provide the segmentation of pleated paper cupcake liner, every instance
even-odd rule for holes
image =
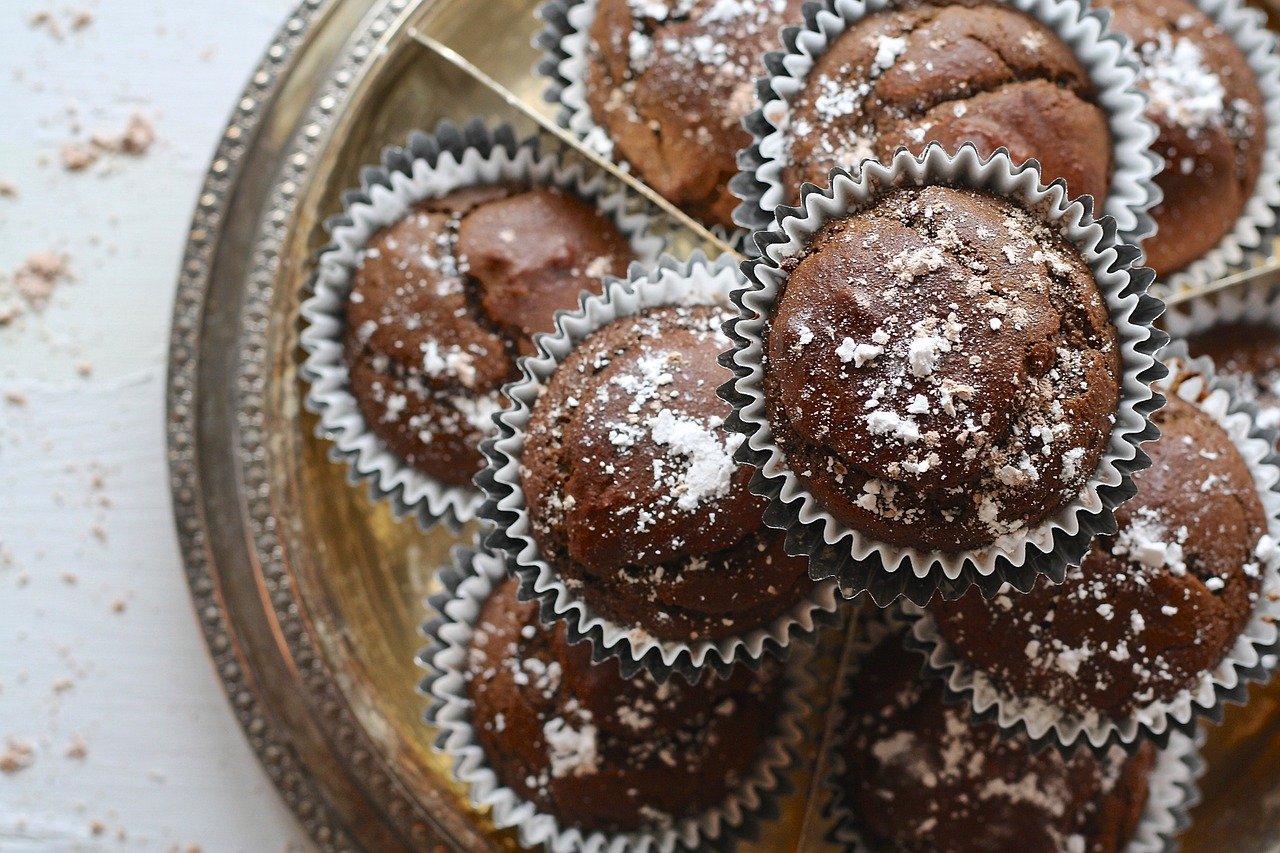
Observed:
[[[486,551],[456,550],[454,567],[440,573],[444,591],[429,600],[434,615],[422,626],[430,644],[419,654],[419,663],[429,671],[420,688],[431,700],[423,719],[441,729],[435,747],[453,758],[453,776],[467,787],[472,806],[491,809],[492,822],[499,828],[516,828],[522,845],[563,853],[586,851],[593,853],[671,853],[678,850],[732,850],[740,839],[756,838],[760,823],[778,816],[778,799],[792,791],[791,773],[804,738],[814,683],[807,654],[797,654],[786,666],[786,682],[773,734],[761,746],[755,769],[722,804],[698,816],[682,819],[670,826],[623,833],[587,831],[563,824],[503,784],[480,746],[471,722],[471,707],[464,676],[467,648],[484,601],[507,576],[505,560]]]
[[[463,128],[443,122],[433,134],[412,133],[405,148],[387,147],[380,165],[363,168],[360,187],[343,194],[344,212],[326,223],[332,242],[320,253],[309,296],[302,305],[301,347],[308,353],[301,372],[309,384],[305,405],[321,417],[316,433],[332,441],[331,458],[348,466],[351,482],[368,482],[373,500],[389,502],[398,518],[413,514],[424,529],[443,519],[455,527],[474,518],[481,499],[477,489],[444,483],[411,467],[370,429],[351,390],[349,370],[342,350],[347,302],[364,245],[381,229],[405,217],[416,203],[468,186],[515,182],[557,187],[590,203],[615,222],[639,258],[650,262],[664,250],[666,241],[649,233],[650,212],[613,179],[586,166],[577,158],[534,137],[521,139],[509,125],[489,126],[477,120]]]
[[[1262,96],[1266,139],[1261,168],[1253,193],[1231,231],[1208,253],[1184,269],[1159,280],[1155,289],[1158,294],[1183,293],[1205,285],[1229,273],[1243,268],[1259,257],[1273,253],[1275,236],[1280,229],[1280,57],[1277,53],[1277,37],[1266,25],[1266,17],[1260,10],[1248,7],[1240,0],[1193,0],[1196,6],[1221,27],[1240,48],[1255,76]]]
[[[1146,97],[1137,88],[1139,69],[1125,38],[1106,29],[1109,16],[1075,0],[1004,0],[1004,4],[1021,11],[1053,31],[1079,59],[1096,89],[1096,104],[1105,112],[1113,144],[1113,168],[1110,188],[1102,213],[1114,219],[1122,242],[1135,243],[1155,231],[1149,210],[1162,196],[1153,181],[1163,162],[1149,149],[1157,134],[1155,126],[1145,118]],[[744,122],[756,141],[740,157],[741,173],[729,184],[735,195],[744,200],[735,213],[736,222],[752,231],[764,231],[774,222],[776,209],[789,204],[789,188],[784,183],[790,106],[803,90],[807,78],[819,59],[842,34],[867,16],[895,7],[893,0],[827,0],[806,6],[805,26],[783,30],[784,50],[766,55],[767,77],[761,80],[757,89],[762,106]],[[844,168],[856,172],[857,163],[847,163]]]
[[[521,577],[521,598],[539,600],[544,621],[565,620],[571,641],[587,638],[597,660],[616,657],[627,676],[643,668],[662,682],[676,672],[691,680],[707,665],[726,673],[737,661],[756,667],[764,656],[784,657],[795,639],[811,639],[819,627],[834,621],[837,603],[834,584],[819,584],[783,613],[757,629],[713,640],[678,641],[658,639],[639,626],[615,623],[597,612],[542,558],[531,528],[521,477],[524,432],[541,389],[564,358],[588,335],[618,318],[632,316],[652,307],[681,304],[728,304],[729,292],[743,283],[733,259],[724,256],[712,263],[699,253],[683,264],[665,256],[650,270],[633,265],[628,282],[612,281],[602,296],[583,297],[581,310],[558,316],[555,333],[537,338],[538,354],[520,361],[521,378],[504,390],[509,404],[498,416],[499,435],[482,446],[490,464],[476,479],[487,496],[480,515],[495,526],[487,537],[488,546],[508,556],[512,570]]]
[[[1114,508],[1134,494],[1132,474],[1151,464],[1139,445],[1159,435],[1149,416],[1164,402],[1149,386],[1166,372],[1154,354],[1168,338],[1151,324],[1164,306],[1146,293],[1154,274],[1134,265],[1139,250],[1119,242],[1112,218],[1092,219],[1089,198],[1069,200],[1062,182],[1040,185],[1038,170],[1028,165],[1014,166],[1003,151],[984,161],[970,144],[952,155],[931,144],[919,158],[901,149],[887,165],[867,160],[857,178],[842,169],[834,169],[827,190],[805,185],[800,208],[783,208],[776,224],[755,235],[763,255],[744,264],[750,282],[732,295],[741,315],[728,326],[736,349],[722,357],[736,377],[720,390],[736,411],[727,423],[746,435],[737,458],[757,467],[751,490],[771,499],[766,521],[787,531],[787,551],[810,556],[810,574],[814,579],[836,578],[847,598],[865,590],[881,607],[903,595],[921,604],[937,591],[953,599],[975,583],[988,598],[1005,582],[1025,591],[1041,573],[1060,583],[1068,566],[1081,560],[1095,535],[1115,531]],[[765,404],[763,355],[768,324],[787,274],[784,267],[825,223],[862,208],[886,191],[929,185],[947,185],[989,192],[1015,202],[1053,227],[1078,249],[1091,270],[1118,334],[1121,362],[1120,400],[1109,442],[1100,463],[1076,499],[1018,535],[1016,542],[954,552],[928,551],[881,542],[835,518],[791,469],[774,437]]]
[[[1123,719],[1083,714],[1036,697],[1020,697],[1006,691],[991,677],[959,656],[943,638],[928,610],[904,603],[901,615],[911,622],[909,642],[924,655],[929,669],[945,682],[950,699],[970,705],[975,720],[992,722],[1008,732],[1026,736],[1038,745],[1051,745],[1067,751],[1087,743],[1097,751],[1116,744],[1131,750],[1147,739],[1163,746],[1177,733],[1193,737],[1201,719],[1220,722],[1227,703],[1244,704],[1250,682],[1265,682],[1271,677],[1280,615],[1280,555],[1274,547],[1271,554],[1261,554],[1262,584],[1247,625],[1216,667],[1201,674],[1195,683],[1168,700],[1153,701]],[[1280,459],[1275,450],[1276,431],[1257,424],[1257,406],[1239,397],[1235,380],[1214,375],[1209,359],[1189,359],[1182,343],[1175,343],[1162,355],[1179,381],[1175,390],[1170,379],[1159,384],[1161,388],[1199,406],[1226,431],[1250,469],[1268,519],[1268,537],[1280,543]]]
[[[593,118],[586,96],[587,54],[589,47],[589,31],[595,19],[598,0],[549,0],[537,9],[546,26],[535,36],[534,45],[544,52],[536,67],[536,72],[548,82],[543,94],[544,102],[558,105],[557,122],[571,132],[596,153],[613,160],[631,172],[631,165],[616,155],[614,144],[606,129],[598,125]],[[748,235],[746,229],[730,229],[718,224],[707,224],[710,232],[734,246],[743,246]]]

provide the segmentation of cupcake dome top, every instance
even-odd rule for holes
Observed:
[[[1210,251],[1236,224],[1253,192],[1260,173],[1266,141],[1266,120],[1260,88],[1243,50],[1195,4],[1184,0],[1100,0],[1100,6],[1112,12],[1112,28],[1132,38],[1141,67],[1139,87],[1150,98],[1146,116],[1155,124],[1160,134],[1153,148],[1167,163],[1156,179],[1164,198],[1151,210],[1158,231],[1143,243],[1149,264],[1162,276],[1178,271]]]
[[[353,393],[370,427],[410,465],[443,482],[466,486],[482,463],[478,443],[492,431],[492,415],[501,408],[497,392],[514,376],[516,355],[532,351],[532,334],[551,330],[554,311],[574,308],[582,289],[599,290],[602,275],[623,274],[635,255],[615,225],[586,203],[557,189],[500,185],[465,188],[418,204],[404,217],[373,235],[353,272],[343,344]]]
[[[1251,472],[1228,435],[1205,412],[1175,395],[1155,417],[1162,430],[1162,440],[1147,446],[1153,466],[1137,475],[1138,496],[1117,510],[1118,534],[1097,540],[1081,566],[1070,569],[1062,587],[1042,584],[1025,596],[1002,595],[989,602],[974,596],[930,605],[940,633],[958,656],[981,669],[1003,690],[1023,698],[1037,698],[1080,714],[1120,718],[1189,689],[1229,651],[1249,620],[1262,584],[1262,561],[1257,553],[1268,523]]]
[[[502,783],[565,825],[588,831],[629,831],[645,827],[662,827],[720,805],[739,783],[750,776],[765,741],[772,733],[782,691],[781,667],[769,662],[759,674],[739,667],[729,679],[706,677],[693,686],[679,679],[660,685],[646,674],[623,680],[615,662],[592,663],[589,644],[569,644],[563,623],[550,627],[539,624],[536,603],[517,601],[518,580],[508,579],[497,586],[483,604],[466,654],[465,677],[477,739]]]
[[[522,455],[523,484],[533,532],[543,559],[572,581],[591,604],[619,622],[663,638],[684,640],[720,636],[754,628],[791,606],[810,587],[803,559],[786,555],[780,534],[763,527],[764,500],[749,493],[750,467],[733,461],[742,437],[724,427],[730,406],[715,394],[728,375],[716,356],[730,345],[720,328],[731,312],[720,305],[663,306],[616,320],[586,337],[559,365],[533,409]]]
[[[1120,360],[1115,329],[1088,266],[1070,243],[1016,204],[982,192],[935,186],[886,192],[867,207],[823,226],[793,261],[767,332],[764,385],[770,423],[789,466],[837,518],[884,541],[946,551],[980,547],[1017,533],[1071,501],[1095,469],[1109,439],[1119,395]]]
[[[1003,739],[995,725],[970,725],[965,709],[945,702],[941,683],[918,677],[918,658],[902,646],[901,638],[891,634],[859,661],[848,700],[847,739],[840,750],[844,770],[837,782],[837,806],[852,814],[852,822],[870,849],[970,851],[1002,849],[1117,851],[1125,849],[1143,814],[1155,750],[1146,743],[1132,756],[1114,746],[1102,756],[1083,750],[1068,758],[1053,748],[1034,753],[1026,741]]]
[[[832,167],[851,168],[870,156],[886,162],[900,146],[917,153],[934,140],[950,151],[969,141],[987,156],[1000,147],[1007,147],[1014,162],[1037,159],[1046,180],[1065,179],[1071,196],[1090,194],[1101,208],[1111,179],[1112,145],[1106,114],[1096,103],[1088,72],[1070,47],[1045,24],[1020,11],[995,2],[944,2],[910,3],[870,14],[843,31],[819,58],[793,102],[785,132],[787,152],[784,176],[791,204],[797,202],[802,182],[825,186]]]

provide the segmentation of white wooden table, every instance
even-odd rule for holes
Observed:
[[[73,33],[66,3],[0,0],[0,179],[16,186],[17,197],[0,197],[0,303],[10,274],[34,251],[65,251],[75,280],[59,284],[48,307],[0,327],[0,851],[99,849],[279,851],[309,847],[240,734],[207,659],[186,590],[173,531],[165,462],[163,403],[167,334],[175,277],[196,192],[216,140],[245,79],[290,6],[290,0],[221,0],[187,4],[158,0],[84,0],[93,21]],[[157,140],[143,157],[109,156],[80,173],[64,170],[58,150],[95,132],[117,133],[135,111],[154,121]],[[63,38],[28,22],[41,11],[49,11]]]

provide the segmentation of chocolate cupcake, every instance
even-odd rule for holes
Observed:
[[[1117,510],[1118,534],[1099,539],[1081,566],[1069,569],[1063,585],[1040,584],[1027,595],[1005,595],[988,602],[975,596],[929,605],[940,634],[955,654],[983,670],[1001,690],[1026,698],[1036,697],[1077,714],[1123,719],[1144,706],[1169,701],[1194,687],[1203,673],[1213,670],[1234,645],[1249,619],[1262,585],[1262,566],[1257,553],[1268,523],[1251,471],[1224,430],[1196,406],[1175,396],[1155,416],[1163,437],[1147,447],[1153,466],[1137,475],[1138,496]]]
[[[1168,358],[1180,367],[1167,405],[1155,415],[1162,438],[1146,447],[1153,465],[1136,476],[1137,496],[1116,511],[1118,532],[1099,538],[1080,565],[1069,569],[1062,586],[1041,584],[1024,596],[1009,590],[989,601],[972,596],[930,603],[926,612],[907,607],[915,640],[922,644],[932,668],[945,673],[952,691],[971,694],[973,710],[1007,728],[1025,728],[1031,737],[1069,747],[1086,738],[1096,748],[1108,743],[1132,744],[1150,736],[1164,740],[1174,728],[1191,729],[1198,715],[1219,712],[1223,701],[1242,697],[1246,681],[1267,676],[1259,651],[1275,643],[1278,606],[1276,516],[1280,503],[1272,489],[1279,477],[1270,434],[1259,429],[1248,405],[1232,399],[1225,386],[1209,377],[1207,362],[1188,362],[1176,350]]]
[[[535,404],[524,438],[523,485],[534,538],[541,556],[588,605],[613,621],[664,640],[687,641],[718,638],[760,626],[790,608],[811,586],[804,560],[784,553],[781,534],[763,525],[764,501],[748,491],[751,469],[732,460],[742,436],[724,428],[729,406],[715,394],[727,375],[716,358],[729,345],[720,328],[731,313],[727,306],[666,306],[616,320],[592,333],[563,360]]]
[[[834,517],[879,540],[928,550],[955,551],[984,547],[1035,524],[1075,498],[1107,446],[1119,394],[1120,361],[1116,333],[1089,268],[1073,245],[1010,201],[963,189],[929,187],[885,193],[871,206],[822,227],[796,258],[771,316],[766,340],[765,397],[774,436],[790,467]]]
[[[739,667],[727,681],[707,676],[694,685],[678,680],[661,685],[646,675],[624,680],[614,662],[592,664],[589,644],[569,644],[563,623],[543,627],[538,618],[536,602],[517,601],[518,579],[504,581],[485,602],[470,643],[465,676],[477,738],[502,783],[564,825],[588,831],[629,832],[648,827],[667,827],[718,806],[752,770],[780,707],[782,687],[779,665],[767,664],[759,674]]]
[[[559,4],[555,10],[574,35],[571,46],[564,43],[569,33],[556,32],[549,38],[559,61],[546,68],[570,88],[563,96],[569,127],[595,140],[592,128],[603,129],[605,145],[618,160],[627,162],[652,187],[698,219],[733,231],[733,212],[739,201],[728,190],[728,181],[737,171],[736,153],[751,142],[741,123],[756,106],[755,83],[764,70],[762,55],[779,45],[782,25],[800,23],[803,0],[659,0],[651,3],[632,0],[587,0],[581,3]]]
[[[846,714],[847,737],[840,747],[834,809],[841,822],[836,834],[846,839],[853,834],[867,849],[905,851],[1067,850],[1104,852],[1126,850],[1146,810],[1156,751],[1147,743],[1132,756],[1116,746],[1100,757],[1085,750],[1067,758],[1058,750],[1033,751],[1025,740],[1003,738],[995,725],[970,726],[964,708],[944,702],[942,684],[917,676],[919,658],[903,648],[898,635],[890,635],[859,661],[856,672],[850,676]]]
[[[1016,164],[1034,159],[1041,165],[1045,181],[1064,179],[1070,196],[1091,195],[1094,213],[1113,216],[1122,239],[1130,243],[1149,234],[1154,226],[1146,212],[1159,196],[1152,181],[1161,161],[1149,149],[1156,129],[1144,116],[1145,100],[1136,87],[1138,68],[1123,38],[1107,31],[1104,14],[1083,5],[1064,7],[1035,0],[914,0],[830,3],[785,34],[783,50],[766,56],[767,77],[760,87],[762,106],[744,121],[756,142],[740,156],[742,171],[730,185],[744,203],[736,212],[737,222],[756,231],[770,227],[780,206],[796,205],[804,182],[826,187],[834,167],[856,174],[865,157],[887,162],[900,147],[919,155],[933,141],[953,153],[968,143],[985,156],[1005,147]]]
[[[882,606],[902,594],[922,603],[938,590],[953,598],[974,582],[989,596],[1006,580],[1026,590],[1039,572],[1059,579],[1066,566],[1083,557],[1091,537],[1108,526],[1111,508],[1128,497],[1127,473],[1147,464],[1135,443],[1155,433],[1145,416],[1161,402],[1148,385],[1164,373],[1152,354],[1165,337],[1149,328],[1157,304],[1143,295],[1152,274],[1130,266],[1137,249],[1116,245],[1111,221],[1091,222],[1082,202],[1067,202],[1062,184],[1043,188],[1031,167],[1014,168],[1004,153],[984,161],[968,144],[953,156],[934,144],[919,158],[900,150],[888,164],[868,161],[857,178],[838,169],[828,190],[807,189],[802,205],[756,236],[763,256],[744,265],[750,284],[735,295],[741,313],[730,329],[736,349],[725,357],[737,377],[721,391],[735,406],[735,427],[747,435],[738,456],[760,468],[752,488],[771,498],[771,516],[788,530],[788,549],[809,554],[811,577],[837,577],[846,596],[865,590]]]
[[[1211,250],[1234,228],[1256,186],[1266,145],[1266,117],[1263,110],[1263,96],[1245,54],[1226,31],[1188,0],[1101,0],[1099,5],[1112,11],[1112,28],[1131,37],[1141,65],[1140,87],[1149,97],[1147,116],[1157,127],[1160,135],[1153,149],[1166,160],[1166,168],[1155,178],[1164,198],[1151,209],[1158,231],[1143,243],[1148,263],[1160,277],[1179,271]]]
[[[614,661],[593,663],[589,644],[572,644],[563,622],[548,626],[540,621],[537,602],[518,601],[517,580],[508,577],[501,559],[485,552],[457,552],[457,568],[441,572],[444,591],[430,600],[438,615],[423,627],[432,642],[419,661],[431,671],[422,687],[433,699],[426,718],[442,731],[436,745],[454,759],[454,775],[469,788],[472,805],[489,809],[498,828],[518,827],[522,844],[558,850],[675,850],[732,849],[738,837],[755,837],[760,819],[774,814],[809,710],[803,697],[811,685],[802,660],[786,666],[771,660],[755,672],[739,666],[722,679],[707,671],[695,684],[679,680],[660,684],[647,675],[623,677]]]
[[[362,171],[363,188],[344,195],[344,215],[327,224],[334,241],[319,256],[312,296],[303,303],[302,347],[309,352],[301,373],[310,384],[306,405],[321,415],[318,432],[334,441],[334,455],[350,464],[353,478],[370,480],[375,499],[389,498],[398,515],[413,512],[424,526],[444,517],[454,524],[472,519],[479,500],[470,482],[482,463],[478,443],[493,432],[501,385],[515,377],[517,357],[533,351],[532,335],[552,329],[554,312],[576,307],[582,291],[599,291],[605,275],[624,275],[631,260],[650,260],[662,251],[663,240],[647,236],[648,208],[637,207],[620,184],[556,150],[542,151],[538,139],[517,140],[509,127],[490,129],[476,122],[463,131],[446,123],[433,135],[414,134],[407,149],[388,148],[383,166]]]
[[[716,392],[729,375],[716,359],[729,345],[721,326],[732,314],[726,294],[739,280],[734,261],[726,256],[712,265],[700,257],[685,265],[665,260],[655,269],[610,286],[602,299],[584,302],[584,313],[562,316],[556,337],[541,339],[546,356],[521,361],[524,378],[506,391],[515,404],[499,416],[502,435],[485,449],[492,462],[479,481],[490,497],[482,514],[495,523],[489,545],[508,554],[525,582],[524,593],[544,600],[544,612],[571,619],[570,638],[589,633],[599,655],[617,655],[628,674],[641,664],[665,680],[674,667],[691,678],[708,662],[724,670],[739,654],[756,661],[765,651],[782,654],[794,634],[807,634],[836,607],[831,586],[809,580],[806,559],[786,554],[783,534],[764,524],[764,501],[750,492],[751,468],[733,460],[742,437],[725,426],[731,408]]]
[[[483,464],[478,443],[492,432],[501,386],[515,376],[515,357],[531,352],[533,333],[551,331],[554,312],[576,308],[581,291],[600,291],[603,275],[624,275],[634,255],[624,235],[596,209],[554,187],[495,186],[468,187],[418,203],[404,218],[380,230],[369,240],[353,273],[344,340],[352,391],[370,428],[412,467],[442,482],[465,487]]]
[[[1112,145],[1105,112],[1097,105],[1095,89],[1082,62],[1049,26],[1018,10],[996,2],[972,2],[912,4],[867,15],[842,32],[819,57],[792,104],[786,131],[788,204],[796,204],[803,181],[825,186],[833,167],[853,168],[866,158],[888,159],[900,146],[918,154],[933,140],[952,151],[969,141],[986,157],[1002,146],[1016,163],[1035,158],[1041,165],[1045,182],[1063,178],[1071,195],[1091,194],[1099,208],[1105,203],[1112,172]]]

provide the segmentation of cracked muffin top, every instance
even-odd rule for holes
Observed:
[[[409,465],[442,482],[466,486],[482,465],[478,443],[495,429],[491,418],[501,407],[498,394],[502,384],[515,376],[516,357],[532,352],[532,334],[552,331],[555,311],[576,309],[581,290],[600,291],[602,275],[624,275],[633,256],[630,245],[611,221],[585,202],[554,188],[501,185],[468,188],[419,203],[407,216],[371,237],[354,272],[347,309],[344,349],[354,395],[370,428]]]
[[[886,162],[902,146],[918,155],[932,141],[953,152],[966,142],[973,143],[984,157],[1005,146],[1016,164],[1032,158],[1041,162],[1045,182],[1064,178],[1071,196],[1090,194],[1100,209],[1111,183],[1112,145],[1106,114],[1093,100],[1093,87],[1085,69],[1069,47],[1047,27],[1026,14],[995,2],[910,3],[866,16],[841,34],[817,61],[792,104],[785,133],[786,159],[785,179],[792,205],[797,202],[802,181],[825,187],[832,167],[854,168],[866,157]]]
[[[1031,214],[1004,198],[967,190],[938,186],[887,192],[863,209],[822,226],[799,256],[792,258],[765,335],[765,401],[773,434],[792,471],[834,517],[882,541],[942,552],[1005,544],[1076,498],[1097,467],[1110,435],[1119,398],[1120,357],[1116,330],[1089,268],[1074,246]]]

